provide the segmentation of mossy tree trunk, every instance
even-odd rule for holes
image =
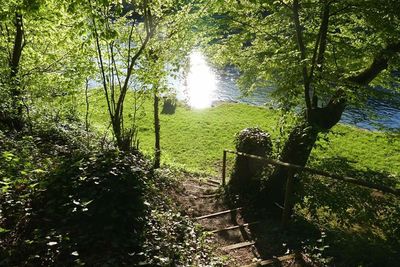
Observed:
[[[300,3],[298,0],[294,0],[292,8],[293,15],[292,19],[296,34],[298,48],[300,55],[306,112],[305,117],[303,122],[293,129],[284,147],[280,156],[280,160],[286,162],[302,166],[305,166],[315,143],[320,132],[326,132],[339,122],[346,104],[346,96],[341,88],[336,91],[327,105],[323,107],[318,107],[316,82],[322,73],[325,59],[324,55],[326,48],[330,14],[330,2],[324,2],[321,17],[320,27],[312,54],[311,64],[307,65],[306,48],[303,36],[303,25],[301,25],[299,17]],[[353,86],[362,87],[366,86],[377,76],[384,70],[387,69],[389,61],[400,51],[400,42],[389,42],[383,49],[376,54],[369,66],[355,75],[347,78],[342,84],[346,86],[350,84]],[[281,166],[277,166],[268,181],[266,188],[269,204],[274,203],[283,204],[284,198],[285,185],[287,177],[287,169]]]

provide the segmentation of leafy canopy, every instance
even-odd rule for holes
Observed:
[[[360,102],[366,94],[371,92],[356,84],[349,83],[350,78],[358,75],[369,67],[377,56],[382,55],[389,58],[387,67],[382,70],[377,77],[372,77],[371,85],[379,85],[389,88],[396,89],[394,81],[400,77],[392,74],[400,65],[399,47],[400,29],[400,3],[395,0],[374,1],[370,0],[351,0],[339,1],[315,0],[293,1],[227,0],[229,1],[216,1],[206,22],[210,27],[212,45],[209,50],[215,61],[221,65],[231,64],[237,67],[242,73],[238,84],[245,90],[253,90],[258,87],[273,85],[276,89],[272,94],[288,107],[295,106],[303,102],[302,73],[302,65],[306,65],[309,72],[312,67],[315,46],[322,22],[324,9],[329,5],[329,21],[323,62],[317,65],[314,79],[311,84],[313,90],[325,101],[340,87],[346,91],[354,102]],[[305,50],[305,58],[301,61],[301,54],[296,37],[296,30],[293,17],[293,2],[299,2],[299,17]],[[396,51],[389,51],[391,46],[396,45]]]

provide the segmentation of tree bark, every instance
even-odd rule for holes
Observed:
[[[311,125],[306,121],[305,121],[294,128],[290,134],[285,144],[280,157],[281,161],[298,165],[305,166],[312,149],[316,141],[319,132],[317,127]],[[284,196],[286,179],[288,172],[287,168],[280,166],[276,166],[271,176],[267,182],[266,189],[267,198],[270,206],[276,203],[283,207],[284,201]]]
[[[344,94],[340,91],[338,91],[324,108],[314,107],[308,113],[308,118],[293,129],[288,138],[281,153],[280,158],[281,161],[298,165],[305,166],[317,139],[319,133],[330,129],[338,123],[344,110],[346,102]],[[270,204],[276,203],[283,206],[286,180],[288,169],[282,166],[276,166],[266,185],[266,193]]]
[[[155,147],[154,164],[154,168],[159,168],[160,166],[161,153],[160,142],[160,129],[159,110],[159,98],[157,94],[157,92],[155,89],[154,96],[154,120],[155,140]]]
[[[10,111],[6,112],[0,112],[0,119],[3,124],[7,125],[10,129],[18,131],[22,130],[24,126],[22,93],[20,81],[18,76],[20,64],[20,61],[24,44],[23,41],[24,32],[23,29],[23,15],[17,12],[15,14],[15,19],[14,23],[15,27],[15,32],[13,50],[10,56],[9,61],[9,66],[10,72],[9,77],[11,88],[10,93],[12,106]]]

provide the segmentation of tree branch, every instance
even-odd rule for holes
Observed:
[[[326,3],[324,6],[324,11],[322,16],[322,20],[320,32],[320,41],[318,55],[317,61],[317,65],[320,72],[322,69],[322,65],[324,58],[324,54],[326,49],[327,37],[328,28],[329,24],[330,12],[330,3]]]
[[[305,61],[306,59],[306,50],[303,39],[302,27],[300,23],[299,14],[299,8],[300,8],[298,0],[294,0],[293,3],[293,9],[292,7],[293,15],[293,19],[295,26],[297,40],[298,46],[300,52],[301,58],[304,88],[304,96],[307,110],[311,110],[310,88],[310,83],[308,74],[307,65]]]
[[[105,69],[104,67],[102,54],[100,44],[100,38],[99,36],[95,18],[94,14],[92,12],[92,20],[96,45],[97,50],[98,62],[100,69],[102,77],[102,79],[103,87],[107,103],[109,114],[112,122],[113,122],[115,113],[111,107],[108,91],[107,80],[105,74]],[[89,4],[92,10],[93,9],[94,9],[92,5],[91,0],[89,0]]]
[[[282,0],[278,0],[282,5],[289,9],[293,9],[292,8],[289,4],[286,3]]]
[[[130,78],[132,74],[132,72],[137,60],[143,52],[146,46],[153,34],[153,32],[155,27],[151,18],[150,17],[152,16],[149,10],[147,4],[145,7],[145,15],[146,13],[145,20],[145,27],[146,35],[140,47],[135,54],[131,57],[130,64],[128,67],[127,73],[124,82],[118,101],[117,105],[116,112],[120,116],[122,116],[122,108],[123,104],[128,88]],[[147,1],[144,2],[147,3]]]
[[[397,42],[389,43],[386,47],[375,56],[370,66],[360,72],[356,75],[349,77],[348,80],[359,85],[367,85],[374,79],[384,70],[388,67],[388,64],[390,60],[395,54],[400,52],[400,41]]]
[[[24,33],[23,28],[23,19],[22,14],[20,14],[16,12],[15,15],[15,27],[16,29],[14,42],[14,46],[11,59],[10,58],[9,66],[11,70],[10,76],[11,78],[15,78],[17,76],[18,72],[20,59],[22,54],[23,44],[23,37]]]

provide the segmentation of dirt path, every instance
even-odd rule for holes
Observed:
[[[188,177],[182,184],[182,188],[178,189],[175,197],[178,203],[184,211],[201,225],[205,231],[209,231],[213,239],[217,254],[226,260],[226,266],[309,266],[301,253],[297,252],[287,244],[281,242],[285,239],[281,230],[277,227],[277,223],[271,219],[263,217],[246,207],[230,207],[224,203],[221,187],[218,181],[214,179],[195,177]]]

